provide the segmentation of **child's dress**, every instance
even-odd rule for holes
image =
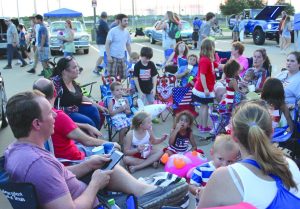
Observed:
[[[191,129],[187,130],[185,135],[181,135],[180,132],[178,132],[175,138],[175,141],[173,145],[169,145],[166,149],[174,153],[174,154],[179,153],[184,153],[188,151],[189,147],[190,138],[191,130],[189,130]]]
[[[220,106],[219,111],[220,113],[231,112],[232,110],[232,106],[234,102],[235,92],[235,90],[233,88],[229,87],[229,83],[235,78],[227,78],[225,79],[226,83],[225,88],[226,86],[226,91],[225,98],[220,102]]]
[[[112,123],[116,130],[120,130],[124,128],[129,127],[131,125],[131,121],[124,112],[120,112],[122,113],[114,114],[116,115],[112,116]],[[114,98],[112,98],[113,106],[113,111],[114,111],[118,109],[124,105],[125,105],[125,99],[123,98],[119,98],[121,99],[117,100]]]

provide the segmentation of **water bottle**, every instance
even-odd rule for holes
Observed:
[[[111,209],[119,209],[121,208],[117,205],[116,204],[114,199],[109,199],[108,201],[108,205],[109,205]]]

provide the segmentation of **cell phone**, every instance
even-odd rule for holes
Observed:
[[[138,209],[137,199],[136,196],[135,196],[132,194],[131,194],[127,196],[126,203],[127,209]]]
[[[107,162],[106,163],[102,168],[102,170],[112,170],[119,161],[123,158],[124,154],[121,152],[117,150],[114,150],[111,155],[110,158],[111,160]]]

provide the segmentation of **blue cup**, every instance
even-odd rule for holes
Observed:
[[[104,153],[107,154],[111,154],[114,149],[114,143],[108,142],[106,144],[105,142],[102,146],[104,147]]]

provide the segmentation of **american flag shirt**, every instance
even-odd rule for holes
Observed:
[[[174,88],[173,89],[173,99],[174,105],[178,106],[176,107],[183,105],[190,105],[192,101],[192,88],[190,87],[176,87]]]

